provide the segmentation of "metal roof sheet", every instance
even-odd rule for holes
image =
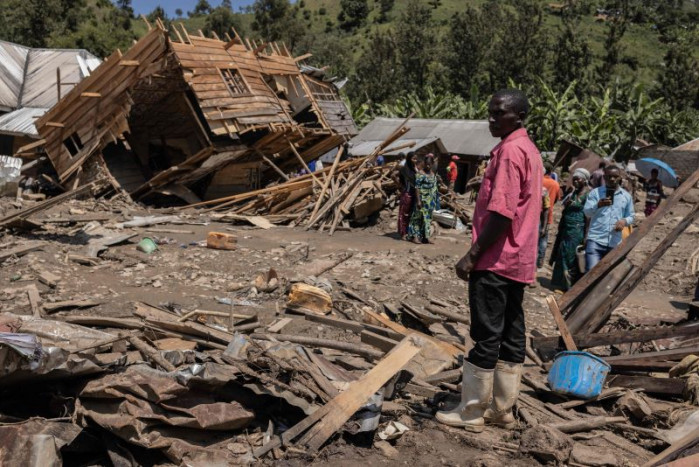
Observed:
[[[48,108],[36,108],[26,107],[5,114],[0,116],[0,134],[22,135],[26,135],[38,138],[38,133],[35,127],[34,121],[48,111]]]
[[[6,110],[17,108],[19,105],[18,99],[24,78],[24,70],[27,57],[30,49],[27,47],[3,41],[0,41],[0,106],[7,108]]]
[[[25,107],[47,109],[56,104],[58,95],[56,70],[60,69],[62,83],[78,83],[100,64],[100,59],[82,49],[34,49],[0,40],[0,110],[10,111]],[[9,122],[4,115],[2,120],[14,129],[24,126],[27,121]],[[17,114],[14,118],[37,114],[35,110]],[[27,134],[36,135],[32,120],[30,127],[31,131]],[[71,88],[66,86],[61,89],[64,96]]]
[[[442,152],[448,152],[438,137],[429,137],[422,139],[413,139],[409,138],[401,139],[389,146],[383,154],[392,156],[397,155],[402,152],[406,153],[410,151],[416,151],[421,148],[433,143],[436,143]],[[384,140],[374,140],[372,141],[364,141],[350,147],[349,152],[352,156],[369,156]],[[392,147],[396,147],[403,146],[409,143],[415,143],[414,147],[391,150]]]
[[[492,149],[500,140],[491,136],[488,127],[488,122],[484,120],[418,119],[411,119],[406,126],[411,130],[398,140],[401,144],[404,140],[422,140],[430,138],[439,138],[447,152],[463,155],[483,156],[489,154]],[[383,141],[403,122],[402,118],[382,118],[376,119],[363,128],[358,135],[351,140],[354,148],[366,141]]]

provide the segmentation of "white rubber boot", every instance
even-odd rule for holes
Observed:
[[[490,406],[485,412],[484,417],[486,423],[496,425],[510,430],[516,426],[516,421],[512,412],[512,408],[517,400],[519,392],[523,365],[504,361],[498,361],[494,372],[493,397]]]
[[[486,370],[478,367],[466,361],[463,368],[462,389],[461,403],[453,409],[448,411],[439,411],[436,415],[436,420],[446,425],[454,427],[461,427],[469,431],[478,433],[483,431],[485,422],[483,416],[491,397],[493,385],[494,370]]]

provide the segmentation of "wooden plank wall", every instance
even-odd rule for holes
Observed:
[[[128,129],[127,117],[132,104],[128,91],[140,79],[152,70],[151,65],[159,60],[168,50],[166,32],[156,27],[124,54],[117,50],[86,78],[76,86],[55,106],[36,122],[37,129],[42,138],[46,140],[45,150],[56,170],[62,183],[72,175],[87,157],[98,152],[118,135]],[[62,142],[74,133],[78,134],[83,148],[73,157]]]
[[[275,55],[270,57],[258,55],[241,44],[235,44],[228,48],[226,43],[219,40],[189,35],[189,42],[172,42],[173,50],[183,69],[185,79],[193,90],[212,132],[217,135],[238,133],[247,129],[272,124],[295,125],[290,116],[290,106],[285,100],[279,99],[265,82],[263,74],[299,74],[299,70],[292,58]],[[239,72],[250,92],[246,94],[235,94],[227,87],[220,70],[231,69]]]

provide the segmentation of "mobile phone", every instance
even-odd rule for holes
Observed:
[[[606,195],[607,199],[608,199],[613,202],[614,196],[614,191],[607,190]]]

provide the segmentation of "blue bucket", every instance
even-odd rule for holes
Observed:
[[[591,399],[600,395],[607,375],[611,369],[610,365],[600,358],[587,352],[573,351],[565,351],[557,354],[548,375],[548,385],[554,392],[583,399]]]

